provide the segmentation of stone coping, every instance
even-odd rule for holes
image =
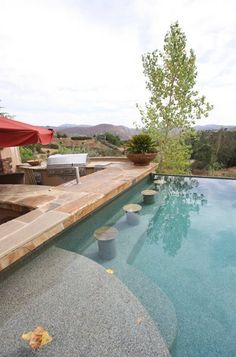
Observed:
[[[156,170],[157,164],[153,163],[147,166],[135,166],[130,162],[126,160],[116,161],[103,170],[94,173],[87,176],[81,177],[81,183],[77,185],[75,180],[66,183],[57,187],[45,186],[23,185],[0,185],[0,203],[2,202],[15,205],[21,205],[29,208],[32,211],[5,223],[0,226],[0,272],[34,250],[65,229],[74,224],[87,215],[108,202],[108,201],[121,193]],[[101,158],[100,162],[104,161],[104,159]]]

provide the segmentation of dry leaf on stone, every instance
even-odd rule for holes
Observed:
[[[43,327],[39,326],[34,330],[24,334],[21,336],[23,340],[28,341],[29,341],[29,344],[32,349],[36,349],[40,348],[44,345],[52,341],[52,337],[49,334]]]

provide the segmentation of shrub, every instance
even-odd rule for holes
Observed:
[[[58,149],[59,147],[59,145],[55,143],[50,143],[52,144],[48,144],[47,147],[51,149]]]
[[[105,135],[105,140],[112,144],[116,146],[120,146],[121,144],[121,140],[119,136],[117,135],[115,135],[109,132],[107,132],[103,135]]]
[[[71,140],[89,140],[93,138],[89,136],[84,136],[80,135],[82,136],[73,136],[72,135]]]
[[[136,154],[141,153],[153,153],[157,151],[156,148],[156,146],[154,142],[151,137],[147,134],[141,134],[133,136],[133,138],[127,142],[126,146],[127,152]]]
[[[36,158],[35,154],[31,147],[23,146],[21,146],[20,149],[20,153],[21,159],[23,163]]]
[[[208,169],[209,165],[204,161],[196,160],[191,164],[191,168],[194,172],[194,170],[199,170]]]
[[[122,143],[122,142],[119,136],[117,135],[115,135],[109,132],[106,132],[102,134],[99,134],[96,136],[97,140],[102,141],[100,142],[106,141],[116,146],[120,146]]]
[[[55,138],[67,138],[68,137],[67,134],[63,133],[56,132],[55,136],[57,137]]]

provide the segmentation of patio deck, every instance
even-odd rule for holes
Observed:
[[[41,245],[91,212],[103,205],[111,199],[141,180],[146,176],[155,171],[157,165],[153,163],[148,166],[135,166],[127,160],[115,161],[104,160],[96,161],[96,165],[106,163],[106,168],[102,170],[81,178],[81,184],[76,184],[75,180],[56,187],[48,186],[20,185],[0,185],[0,205],[9,207],[26,207],[30,209],[30,212],[5,223],[0,226],[0,271],[5,269],[23,257],[36,249]]]

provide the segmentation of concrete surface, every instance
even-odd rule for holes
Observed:
[[[57,357],[146,357],[169,356],[169,353],[158,330],[146,311],[136,297],[113,275],[109,274],[99,265],[89,259],[68,251],[52,246],[5,278],[0,284],[0,356],[5,357],[26,357],[30,356]],[[32,352],[26,342],[20,338],[23,333],[33,330],[37,325],[42,325],[53,337],[53,341],[36,352]]]

